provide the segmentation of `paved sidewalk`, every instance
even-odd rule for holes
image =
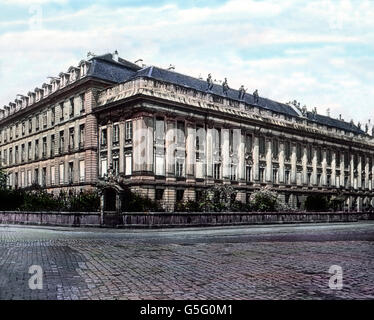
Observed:
[[[157,230],[125,230],[0,226],[0,299],[374,299],[374,222],[361,222],[360,223],[281,226],[257,226],[203,229]],[[343,267],[343,290],[330,290],[328,283],[331,275],[327,272],[332,264]],[[30,265],[40,265],[43,270],[43,290],[31,290],[28,285],[31,276],[28,272]]]

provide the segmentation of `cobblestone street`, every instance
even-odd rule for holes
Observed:
[[[374,299],[374,222],[361,222],[343,224],[263,226],[232,227],[204,229],[140,230],[81,229],[50,227],[0,226],[0,299],[288,299]],[[331,290],[328,285],[330,276],[328,272],[331,265],[340,265],[343,270],[343,290]],[[28,272],[31,265],[40,265],[43,270],[43,290],[30,290],[28,283],[31,276]]]

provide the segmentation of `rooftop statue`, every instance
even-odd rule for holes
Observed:
[[[358,122],[357,126],[360,131],[361,128],[361,124],[362,123]]]
[[[211,74],[209,72],[207,80],[208,85],[207,90],[210,91],[212,90],[213,86],[213,82]]]
[[[242,100],[244,99],[246,91],[248,90],[246,89],[245,89],[244,85],[241,85],[240,89],[239,87],[239,99]]]
[[[365,133],[368,133],[369,129],[367,122],[365,125]]]
[[[312,110],[313,115],[316,115],[317,113],[317,109],[315,106]]]
[[[223,92],[226,96],[229,89],[228,82],[227,83],[227,79],[226,77],[222,85],[223,91]]]
[[[253,93],[254,103],[257,104],[259,103],[259,96],[257,88]]]
[[[301,112],[304,117],[307,113],[307,108],[305,104],[302,108]]]

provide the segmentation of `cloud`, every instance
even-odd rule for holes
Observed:
[[[374,32],[374,3],[370,1],[346,1],[340,2],[318,0],[304,3],[294,0],[270,1],[247,1],[233,0],[212,6],[182,6],[175,3],[167,3],[157,6],[111,6],[109,1],[83,6],[77,9],[70,1],[53,1],[60,6],[53,6],[52,1],[39,0],[43,10],[41,29],[32,29],[29,24],[30,16],[26,9],[24,19],[19,17],[0,22],[0,82],[1,87],[0,100],[4,104],[13,99],[17,93],[26,92],[45,81],[47,76],[55,75],[80,61],[90,51],[99,54],[118,50],[122,57],[131,61],[141,58],[147,63],[167,67],[170,63],[176,65],[177,71],[196,76],[212,73],[217,80],[228,76],[230,87],[239,87],[242,83],[252,91],[258,87],[261,95],[283,102],[296,99],[310,108],[317,106],[320,113],[330,108],[333,116],[343,113],[346,119],[351,117],[362,122],[369,116],[374,118],[374,112],[369,103],[374,100],[374,93],[372,89],[374,64],[373,48]],[[19,5],[26,2],[17,0]]]

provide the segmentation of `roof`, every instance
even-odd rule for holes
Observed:
[[[146,77],[175,84],[200,91],[206,92],[208,86],[206,81],[172,71],[152,66],[151,66],[140,70],[135,73],[131,78]],[[253,95],[246,93],[243,100],[239,100],[239,91],[230,88],[227,92],[227,95],[224,94],[221,85],[214,84],[210,92],[215,95],[229,98],[233,100],[242,101],[244,100],[247,104],[257,105],[261,108],[294,117],[304,119],[304,117],[300,116],[296,110],[289,105],[271,100],[263,97],[259,97],[258,103],[255,103]],[[334,127],[343,130],[349,131],[358,134],[364,134],[364,131],[360,130],[357,126],[347,122],[329,117],[309,112],[307,112],[307,119],[320,124]]]

